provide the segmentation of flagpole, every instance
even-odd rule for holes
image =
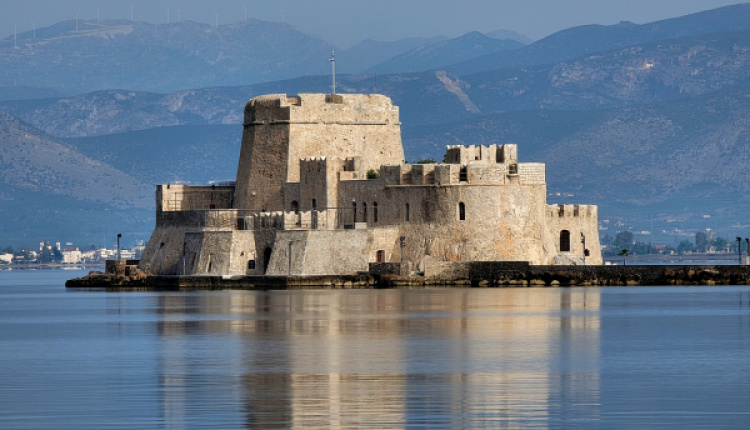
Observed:
[[[335,77],[335,53],[332,49],[332,54],[329,60],[331,62],[332,66],[332,95],[335,95],[336,82]]]

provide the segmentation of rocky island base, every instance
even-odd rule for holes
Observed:
[[[732,265],[643,265],[621,266],[608,265],[586,266],[540,266],[519,262],[469,262],[465,263],[454,263],[450,269],[429,276],[419,273],[402,273],[398,264],[390,263],[375,263],[370,265],[370,271],[352,275],[223,276],[219,275],[155,275],[133,270],[123,270],[123,266],[108,265],[106,273],[93,272],[82,278],[72,279],[66,282],[67,288],[99,288],[171,290],[214,289],[274,290],[311,289],[363,289],[386,288],[457,287],[556,287],[585,286],[658,286],[681,285],[750,285],[750,266]]]

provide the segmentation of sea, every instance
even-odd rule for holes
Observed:
[[[0,429],[459,429],[476,428],[527,429],[744,429],[750,427],[750,286],[550,288],[247,291],[150,291],[66,290],[64,280],[85,275],[87,271],[39,270],[0,271]]]

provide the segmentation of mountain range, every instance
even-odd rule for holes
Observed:
[[[360,73],[371,68],[377,72],[381,68],[402,71],[409,68],[419,71],[500,50],[523,46],[519,41],[526,39],[513,33],[494,32],[517,40],[500,40],[473,32],[455,39],[442,38],[408,39],[391,42],[363,42],[343,51],[320,39],[300,32],[286,24],[249,20],[216,27],[190,21],[159,25],[123,20],[101,21],[63,21],[47,28],[21,33],[16,38],[10,37],[0,41],[0,86],[5,99],[35,97],[43,90],[51,89],[69,95],[109,89],[124,89],[137,91],[164,92],[213,86],[243,85],[275,81],[309,75],[319,75],[331,72],[329,59],[335,50],[340,71],[347,73]],[[411,57],[423,55],[426,50],[433,54],[426,59]]]
[[[728,238],[749,226],[744,221],[750,204],[740,197],[748,191],[746,168],[750,145],[750,80],[750,5],[743,4],[643,25],[584,26],[568,29],[532,43],[519,35],[470,33],[457,38],[408,39],[394,42],[367,41],[336,53],[337,66],[351,74],[338,76],[337,92],[376,92],[388,95],[400,108],[407,159],[441,158],[445,145],[517,142],[520,160],[546,162],[549,201],[600,204],[603,234],[614,234],[617,229],[654,230],[653,240],[678,240],[680,234],[709,227]],[[0,185],[0,198],[17,204],[3,205],[0,244],[51,234],[80,241],[96,241],[115,220],[130,237],[146,238],[153,224],[153,184],[180,181],[203,183],[234,178],[244,105],[249,98],[266,93],[330,92],[329,60],[333,46],[281,24],[250,21],[217,28],[191,22],[160,26],[119,21],[80,23],[77,33],[69,21],[37,32],[38,44],[19,37],[18,49],[7,39],[0,43],[3,181]],[[46,222],[54,209],[58,221],[84,212],[96,228],[74,222]],[[263,37],[267,46],[245,43]],[[121,44],[121,54],[104,50]],[[128,71],[112,70],[128,61]],[[21,69],[39,68],[27,77]]]

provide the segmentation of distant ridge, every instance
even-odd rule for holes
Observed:
[[[0,153],[0,163],[3,167],[0,186],[4,195],[11,196],[11,200],[28,197],[30,193],[38,193],[68,196],[77,200],[95,202],[121,208],[148,207],[150,203],[147,193],[148,186],[103,162],[85,156],[74,147],[60,142],[37,129],[5,113],[0,113],[0,142],[3,149]],[[109,187],[100,187],[101,183],[108,183]]]
[[[18,49],[14,49],[13,37],[0,41],[0,86],[19,85],[38,87],[56,87],[68,93],[117,88],[162,92],[207,86],[248,84],[327,72],[329,68],[327,60],[334,47],[326,42],[299,32],[289,25],[253,20],[215,27],[190,21],[168,24],[153,24],[120,20],[108,21],[80,21],[76,32],[75,21],[65,21],[36,31],[36,40],[30,31],[18,34]]]
[[[495,70],[461,76],[430,71],[407,75],[382,75],[377,77],[377,90],[391,97],[400,107],[404,129],[425,125],[459,121],[465,118],[501,112],[542,109],[569,110],[606,109],[697,96],[748,82],[750,65],[750,31],[719,33],[632,46],[542,66]],[[5,111],[57,137],[85,137],[167,126],[184,125],[240,124],[245,103],[253,96],[270,93],[325,92],[330,89],[330,76],[315,76],[248,86],[207,88],[163,94],[119,90],[99,91],[78,96],[37,100],[0,102],[0,111]],[[338,82],[340,92],[371,93],[376,85],[374,77],[344,76]],[[456,93],[458,88],[478,111],[470,111]]]
[[[523,47],[523,44],[514,40],[501,40],[489,37],[479,32],[474,31],[460,37],[419,46],[396,56],[367,70],[367,73],[409,73],[442,68],[465,60],[500,51],[511,51]]]
[[[484,34],[489,37],[495,39],[508,40],[512,40],[520,43],[524,45],[528,45],[534,42],[534,40],[529,38],[528,37],[513,31],[501,29],[485,33]]]
[[[491,53],[448,67],[449,71],[460,75],[495,69],[532,66],[552,63],[593,53],[646,43],[677,38],[698,36],[712,33],[750,30],[750,3],[744,3],[640,25],[625,21],[611,26],[593,25],[579,26],[560,31],[516,51]]]
[[[407,38],[394,41],[379,41],[368,39],[361,42],[345,50],[340,56],[342,59],[341,64],[344,68],[339,68],[345,73],[363,73],[368,69],[389,59],[400,54],[417,47],[447,40],[447,37],[441,36],[426,38]]]
[[[147,234],[147,228],[154,223],[151,208],[153,204],[152,187],[96,159],[84,155],[74,147],[63,143],[5,113],[0,113],[0,208],[0,242],[5,246],[12,244],[32,244],[44,239],[103,244],[107,225],[124,233]]]

